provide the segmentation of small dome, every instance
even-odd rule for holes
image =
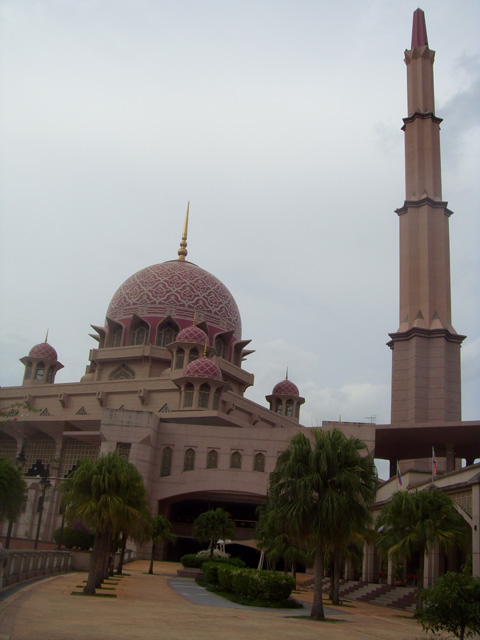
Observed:
[[[285,379],[276,384],[273,389],[272,395],[287,396],[293,396],[298,397],[300,396],[299,391],[296,385],[289,380]]]
[[[185,377],[210,378],[208,379],[222,380],[222,374],[220,368],[211,360],[205,357],[191,361],[186,368],[184,373]]]
[[[176,342],[195,343],[204,345],[207,340],[207,336],[205,332],[197,326],[193,325],[181,330],[178,334],[176,338]]]
[[[29,353],[29,357],[42,358],[48,360],[58,361],[58,356],[56,350],[50,345],[46,342],[44,342],[34,346]]]

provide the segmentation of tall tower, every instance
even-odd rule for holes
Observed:
[[[454,421],[461,420],[460,346],[465,336],[458,335],[451,324],[450,268],[449,245],[449,217],[453,214],[442,199],[440,144],[440,124],[442,120],[435,115],[434,98],[433,67],[435,52],[429,49],[424,12],[418,8],[414,13],[411,49],[404,51],[407,71],[408,117],[404,118],[405,150],[406,199],[402,207],[396,210],[400,225],[400,310],[399,329],[390,335],[391,340],[388,344],[392,350],[392,396],[391,423],[414,423]]]

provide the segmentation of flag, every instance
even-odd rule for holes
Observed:
[[[402,479],[399,464],[397,459],[397,478],[399,485],[402,485]]]
[[[435,452],[434,447],[432,447],[432,469],[433,475],[437,475],[437,460]]]

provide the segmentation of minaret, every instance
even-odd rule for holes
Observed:
[[[414,12],[411,49],[404,52],[407,68],[408,117],[404,118],[405,150],[406,199],[402,207],[396,210],[400,225],[400,323],[398,331],[389,335],[392,339],[389,345],[392,350],[392,398],[391,423],[413,423],[461,420],[460,346],[465,336],[458,335],[451,324],[449,233],[449,217],[453,214],[442,199],[440,144],[440,124],[442,120],[435,115],[434,98],[433,67],[435,52],[429,49],[424,14],[420,8]]]

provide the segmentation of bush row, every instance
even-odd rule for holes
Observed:
[[[181,562],[184,567],[189,568],[203,568],[203,565],[209,561],[208,558],[203,557],[193,553],[191,554],[186,554],[181,557]],[[243,568],[246,566],[243,560],[239,558],[230,558],[226,557],[224,558],[215,558],[214,561],[215,563],[232,565],[236,567]]]
[[[292,576],[253,569],[240,568],[225,563],[211,562],[203,564],[204,578],[208,583],[219,587],[222,591],[233,594],[244,600],[257,601],[268,603],[284,602],[288,600],[296,584]]]

